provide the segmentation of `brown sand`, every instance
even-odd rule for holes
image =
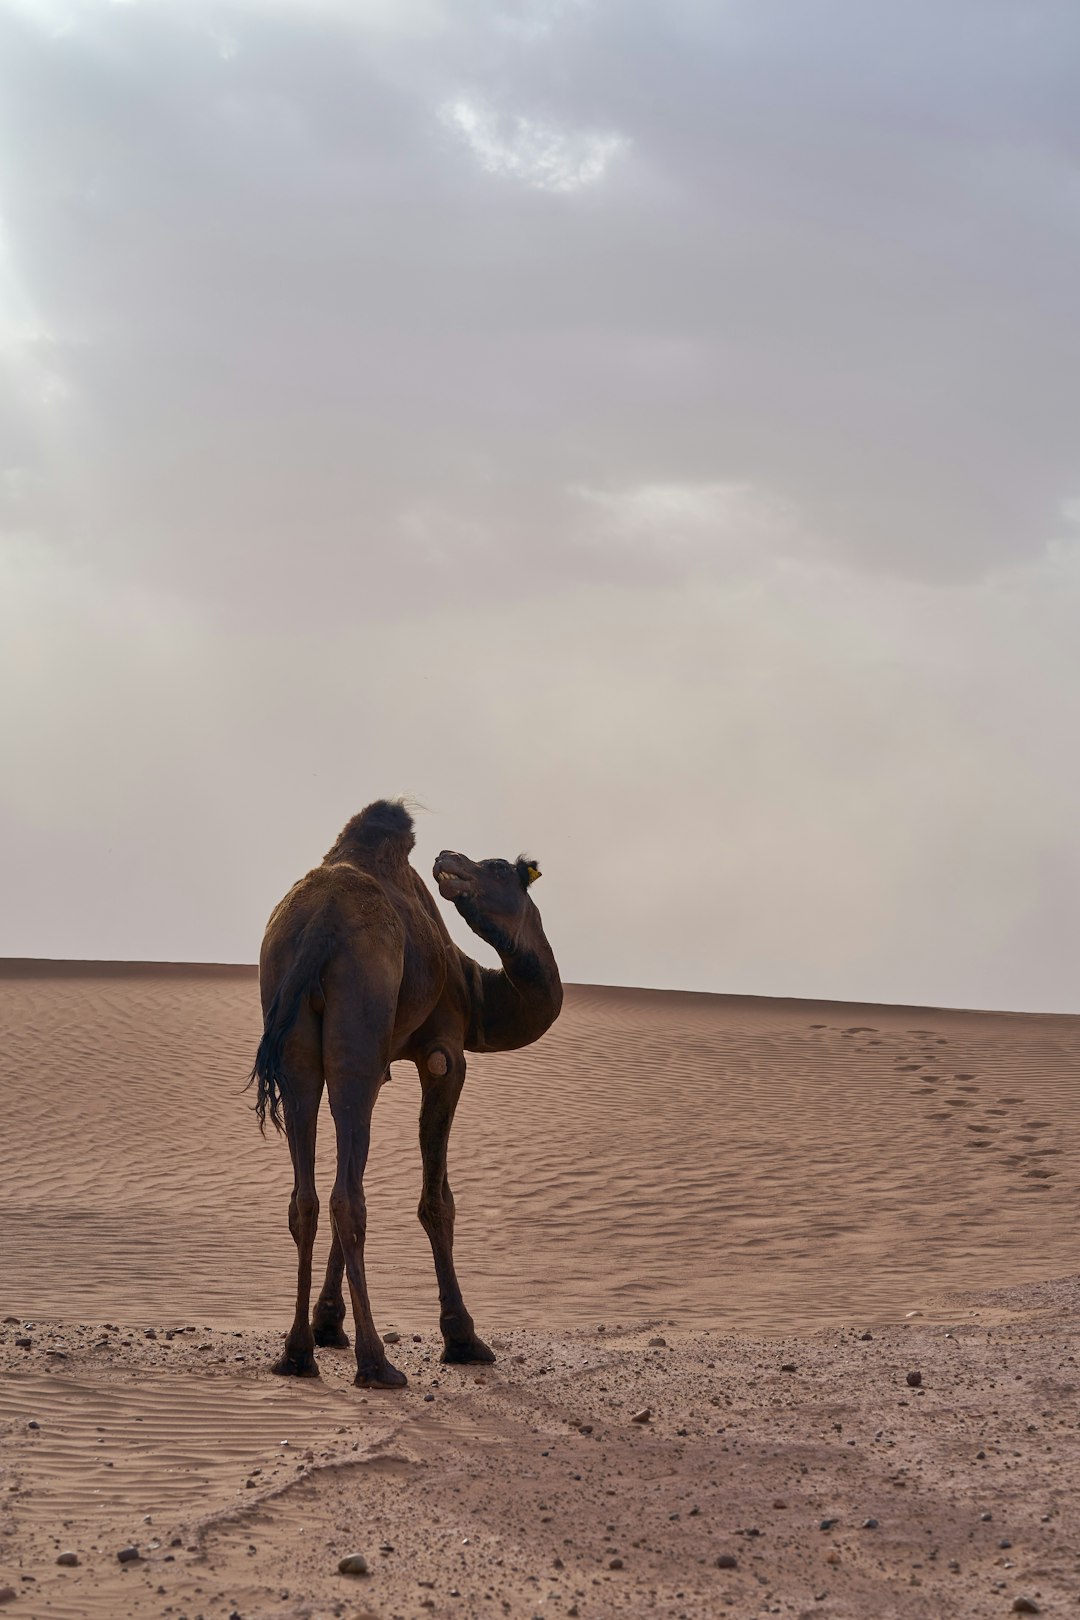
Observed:
[[[1074,1272],[1080,1018],[950,1012],[575,987],[558,1026],[532,1051],[474,1060],[451,1148],[462,1284],[479,1326],[502,1350],[492,1370],[438,1368],[437,1301],[428,1247],[418,1222],[417,1080],[402,1066],[380,1098],[369,1178],[370,1279],[377,1320],[405,1336],[393,1353],[412,1381],[400,1395],[352,1389],[349,1353],[320,1351],[321,1381],[277,1381],[265,1371],[289,1321],[295,1258],[284,1215],[291,1179],[284,1145],[260,1139],[242,1086],[259,1030],[252,970],[7,964],[0,971],[5,1153],[0,1175],[0,1349],[0,1586],[14,1589],[11,1612],[36,1616],[446,1616],[661,1614],[1004,1615],[1025,1594],[1045,1613],[1075,1612],[1080,1590],[1076,1365],[1080,1286],[1040,1281]],[[372,1562],[369,1577],[337,1575],[337,1559],[357,1549]],[[123,1567],[115,1552],[131,1541],[145,1556]],[[323,1207],[333,1171],[322,1152]]]

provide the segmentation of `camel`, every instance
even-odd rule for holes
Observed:
[[[432,869],[441,895],[500,956],[501,970],[481,967],[453,943],[434,899],[408,859],[414,844],[412,816],[401,802],[379,800],[349,820],[322,862],[294,885],[270,916],[260,955],[260,986],[265,1026],[250,1080],[257,1083],[256,1113],[264,1134],[266,1118],[287,1137],[295,1175],[288,1222],[299,1256],[295,1315],[274,1371],[282,1375],[318,1376],[315,1345],[347,1347],[342,1278],[347,1276],[353,1308],[358,1387],[394,1388],[407,1384],[406,1375],[390,1363],[372,1318],[364,1270],[366,1211],[363,1186],[373,1106],[393,1060],[409,1059],[420,1073],[422,1186],[418,1215],[431,1243],[438,1285],[444,1363],[490,1363],[495,1354],[477,1335],[458,1283],[453,1258],[455,1204],[447,1174],[448,1138],[466,1074],[465,1052],[507,1051],[533,1043],[552,1025],[561,1010],[563,985],[529,888],[541,874],[535,861],[470,858],[445,850]],[[337,1167],[330,1203],[333,1239],[323,1286],[309,1321],[312,1259],[319,1209],[314,1176],[317,1120],[325,1083],[336,1133]]]

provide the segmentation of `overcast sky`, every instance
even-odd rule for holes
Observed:
[[[370,798],[408,793],[420,801],[418,865],[442,848],[540,859],[539,902],[566,979],[730,991],[1080,1011],[1080,9],[1073,0],[518,0],[0,0],[0,953],[17,955],[254,961],[269,908]]]

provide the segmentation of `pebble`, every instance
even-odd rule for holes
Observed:
[[[797,1371],[797,1365],[792,1362],[788,1362],[781,1364],[780,1371],[788,1373],[792,1373]]]
[[[980,1518],[981,1522],[990,1522],[993,1516],[991,1511],[987,1510],[980,1514]]]
[[[609,1570],[620,1570],[624,1567],[624,1563],[622,1559],[618,1557],[610,1559],[608,1566]]]
[[[661,1337],[653,1337],[648,1342],[648,1348],[663,1348],[667,1347],[667,1342],[665,1338]]]
[[[716,1566],[721,1569],[738,1569],[738,1560],[733,1554],[725,1553],[718,1556],[716,1562]]]
[[[26,1349],[32,1347],[32,1340],[29,1336],[21,1335],[15,1338],[14,1342],[17,1347]]]
[[[57,1566],[74,1567],[79,1564],[79,1559],[77,1553],[71,1550],[61,1552],[56,1559]]]
[[[364,1555],[359,1553],[355,1553],[344,1556],[338,1563],[338,1572],[342,1574],[359,1575],[366,1575],[369,1571],[368,1561]]]
[[[424,1402],[429,1403],[434,1402],[435,1398],[434,1394],[430,1393],[426,1393],[423,1397]]]
[[[5,1604],[14,1601],[18,1595],[15,1588],[9,1585],[0,1586],[0,1604]]]
[[[631,1415],[630,1422],[637,1424],[643,1424],[651,1421],[651,1408],[645,1407]]]
[[[1008,1549],[1012,1547],[1011,1539],[1000,1539],[997,1546],[1001,1549]]]
[[[831,1529],[837,1524],[838,1520],[835,1518],[823,1518],[819,1523],[819,1530],[823,1531],[827,1531]]]
[[[912,1310],[905,1313],[906,1319],[918,1318],[923,1316],[923,1312],[919,1310]]]
[[[29,1420],[26,1427],[31,1430],[40,1430],[40,1423],[36,1420]]]
[[[5,1325],[20,1325],[21,1320],[18,1316],[8,1315],[3,1318]]]
[[[922,1372],[915,1370],[906,1373],[906,1382],[909,1387],[916,1388],[922,1386]]]
[[[118,1562],[125,1563],[139,1561],[141,1556],[137,1547],[132,1544],[121,1549],[117,1553]]]
[[[875,1529],[879,1527],[879,1520],[873,1517],[867,1517],[862,1523],[861,1528],[868,1529]]]
[[[1037,1614],[1041,1612],[1040,1608],[1033,1600],[1023,1596],[1019,1596],[1014,1601],[1012,1607],[1013,1612],[1028,1614]]]
[[[156,1340],[157,1336],[156,1328],[150,1327],[144,1331],[144,1337],[149,1340]]]
[[[389,1345],[395,1344],[401,1341],[401,1334],[394,1330],[390,1330],[382,1335],[382,1343]]]
[[[869,1342],[873,1340],[873,1335],[869,1330],[860,1335],[861,1342]]]

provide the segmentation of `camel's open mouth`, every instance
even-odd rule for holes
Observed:
[[[464,860],[448,852],[443,852],[436,860],[433,871],[433,875],[442,897],[453,902],[474,890],[475,886],[475,879]]]

